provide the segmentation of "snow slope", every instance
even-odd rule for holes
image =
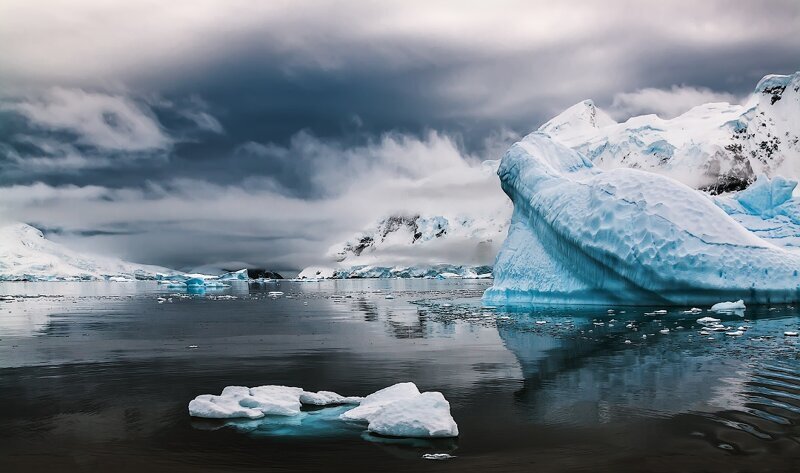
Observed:
[[[345,241],[331,246],[324,258],[326,262],[319,266],[308,267],[301,272],[299,278],[405,277],[433,277],[450,274],[462,277],[474,277],[491,272],[490,266],[507,232],[512,206],[499,191],[473,196],[482,204],[470,206],[460,202],[461,207],[471,207],[468,212],[456,211],[447,204],[453,199],[429,200],[427,212],[416,213],[400,212],[382,217]],[[486,161],[472,178],[493,190],[498,161]],[[426,186],[435,186],[436,182],[429,182]]]
[[[112,258],[88,256],[71,250],[57,243],[47,240],[38,229],[23,223],[0,224],[0,280],[16,280],[39,281],[62,280],[115,280],[156,279],[159,274],[175,274],[176,272],[163,267],[135,264]]]
[[[602,304],[695,304],[742,299],[748,303],[795,301],[800,299],[800,256],[777,247],[759,238],[735,221],[704,194],[666,176],[634,169],[618,168],[603,170],[585,156],[544,132],[534,132],[512,146],[503,157],[498,172],[503,189],[514,204],[511,228],[494,266],[494,286],[486,291],[484,299],[496,303],[518,302]]]
[[[664,174],[695,188],[702,188],[714,193],[745,189],[758,175],[800,177],[800,71],[791,75],[770,75],[760,80],[747,104],[710,103],[698,106],[673,119],[662,119],[655,115],[644,115],[631,118],[619,124],[588,100],[576,104],[540,127],[538,131],[581,153],[602,169],[636,168]]]

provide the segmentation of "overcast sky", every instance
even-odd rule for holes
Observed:
[[[209,1],[3,0],[0,9],[0,218],[33,223],[72,247],[117,255],[135,261],[184,268],[205,264],[244,264],[288,271],[318,262],[328,246],[386,213],[400,211],[438,212],[439,207],[468,208],[496,197],[497,189],[476,178],[475,169],[483,159],[496,159],[513,140],[574,103],[589,97],[619,119],[646,112],[670,117],[704,101],[741,101],[765,73],[790,73],[800,69],[800,3],[796,1],[472,1]]]

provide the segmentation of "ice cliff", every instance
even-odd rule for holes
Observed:
[[[509,234],[498,255],[494,269],[494,285],[486,291],[484,298],[494,303],[667,304],[697,304],[742,299],[749,303],[787,302],[800,300],[800,255],[784,250],[756,236],[728,215],[706,195],[665,175],[619,167],[603,169],[595,165],[585,151],[570,148],[550,134],[545,130],[533,133],[511,146],[504,156],[498,170],[502,187],[514,206]],[[786,186],[779,182],[769,186],[770,201],[766,202],[762,192],[745,201],[752,207],[774,206],[773,194],[779,201],[786,196]],[[607,121],[605,116],[599,121],[596,117],[584,122],[588,128]],[[776,157],[773,165],[790,166]],[[558,131],[567,129],[560,122]]]

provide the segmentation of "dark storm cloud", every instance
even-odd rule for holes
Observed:
[[[116,219],[93,219],[78,211],[72,224],[33,204],[44,194],[69,193],[77,206],[111,216],[135,202],[142,206],[175,201],[187,217],[140,215],[128,239],[106,239],[106,250],[153,262],[188,265],[209,262],[209,258],[281,264],[292,268],[304,263],[339,236],[399,204],[390,197],[357,219],[347,216],[361,179],[424,178],[425,173],[402,164],[404,160],[437,168],[437,152],[458,156],[468,168],[483,159],[496,158],[505,145],[569,105],[590,97],[619,117],[649,112],[673,115],[706,100],[742,100],[765,73],[790,73],[800,67],[800,45],[793,39],[800,28],[800,5],[797,1],[557,2],[323,2],[274,1],[112,2],[81,0],[70,3],[11,1],[0,4],[0,185],[21,195],[5,199],[6,212],[17,219],[34,210],[38,223],[97,240]],[[223,247],[213,219],[183,205],[189,200],[185,186],[189,183],[232,205],[229,213],[242,216],[225,231],[250,226],[235,239],[238,250]],[[244,211],[231,200],[234,195],[263,212],[284,215],[280,207],[302,207],[311,218],[278,230],[279,221]],[[179,252],[181,230],[203,244],[195,257]],[[327,199],[345,204],[346,208],[305,207]],[[167,217],[179,222],[157,243]],[[95,209],[98,191],[108,205]],[[421,150],[426,158],[404,156]]]

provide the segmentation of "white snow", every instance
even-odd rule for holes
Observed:
[[[251,388],[240,386],[231,386],[225,387],[219,396],[207,394],[198,396],[189,403],[188,409],[191,416],[209,418],[237,418],[241,417],[254,418],[259,418],[265,415],[275,415],[292,416],[300,413],[300,397],[303,392],[301,388],[269,385]]]
[[[458,437],[458,428],[450,413],[450,405],[440,392],[426,392],[412,397],[397,400],[386,405],[371,416],[368,426],[369,431],[379,434],[398,437]]]
[[[759,174],[800,177],[800,72],[791,75],[766,77],[758,83],[749,102],[745,104],[711,103],[698,106],[673,119],[663,119],[655,115],[634,116],[623,123],[615,122],[589,100],[577,103],[538,129],[587,157],[602,169],[636,168],[666,175],[695,188],[720,185],[737,180],[751,181]]]
[[[377,412],[387,405],[402,399],[409,399],[419,396],[420,392],[415,384],[410,382],[396,384],[380,390],[365,397],[362,401],[359,406],[351,410],[347,411],[340,416],[343,420],[354,421],[370,421]]]
[[[743,300],[739,300],[734,302],[726,301],[728,302],[720,302],[713,305],[710,309],[711,311],[718,312],[745,310],[746,308],[745,304]]]
[[[178,274],[174,271],[163,267],[135,264],[112,258],[84,254],[70,249],[58,243],[46,239],[41,231],[24,223],[0,224],[0,280],[58,281],[103,280],[119,282],[126,282],[138,279],[155,279],[166,274]]]
[[[363,397],[347,396],[347,397],[331,391],[324,391],[312,392],[304,391],[301,395],[299,399],[302,404],[307,405],[324,406],[346,404],[359,404],[363,401]]]

